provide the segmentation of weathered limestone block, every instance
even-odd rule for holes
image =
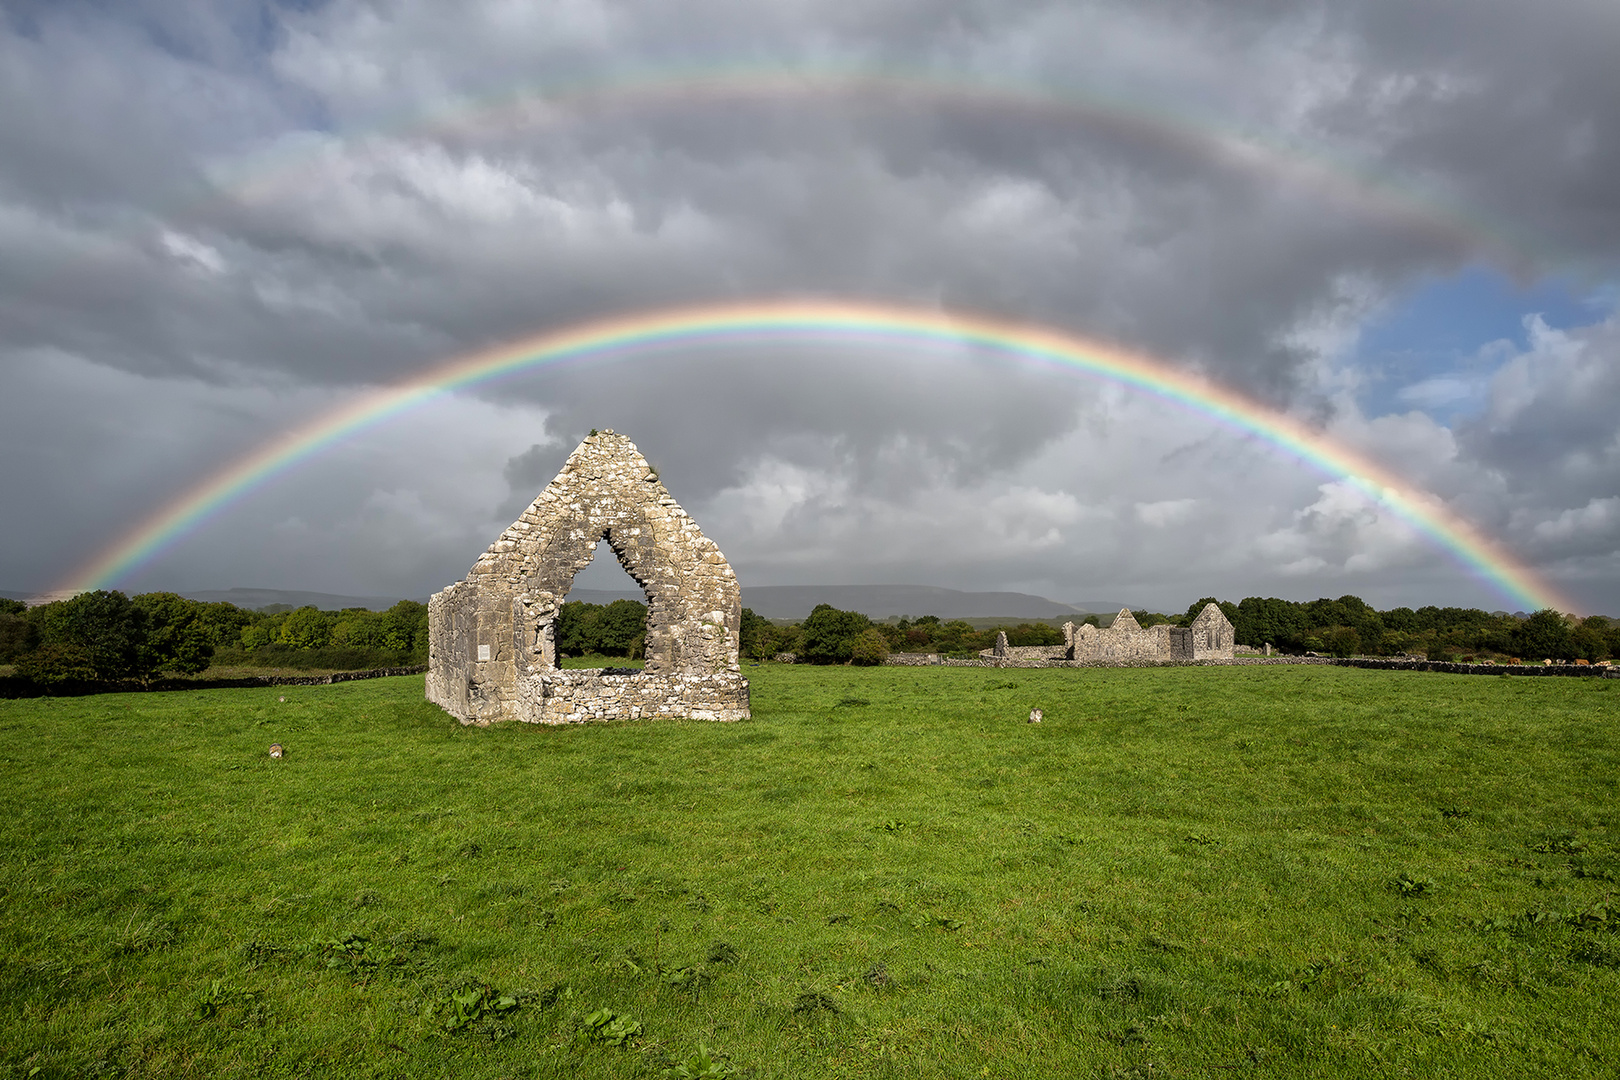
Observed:
[[[722,554],[671,496],[629,438],[607,430],[587,437],[568,459],[558,476],[476,561],[466,578],[433,595],[429,605],[430,645],[427,697],[469,725],[514,719],[544,724],[620,718],[667,717],[731,720],[749,717],[748,685],[737,664],[742,602],[736,576]],[[634,675],[558,670],[555,643],[557,614],[575,575],[589,563],[600,541],[605,541],[648,599],[645,669]]]

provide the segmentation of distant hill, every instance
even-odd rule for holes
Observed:
[[[290,590],[237,588],[225,590],[180,591],[180,596],[204,602],[226,602],[245,609],[255,609],[282,604],[294,607],[314,606],[318,609],[332,611],[348,608],[363,608],[376,611],[385,610],[399,602],[402,597],[354,596]],[[427,597],[421,597],[416,602],[425,603]]]
[[[743,588],[743,604],[767,619],[801,620],[819,604],[826,603],[840,609],[857,611],[879,621],[893,617],[917,618],[930,615],[945,619],[1046,619],[1094,613],[1116,614],[1126,604],[1100,600],[1082,605],[1066,604],[1030,594],[1011,592],[968,592],[937,587],[908,585],[818,585],[810,586],[756,586]],[[618,591],[575,589],[565,599],[604,605],[618,599],[645,599],[633,590]]]
[[[744,587],[743,603],[763,617],[775,619],[803,619],[819,604],[826,603],[840,609],[858,611],[878,621],[892,617],[916,618],[931,615],[944,619],[1002,618],[1039,619],[1117,610],[1124,605],[1103,603],[1095,607],[1080,607],[1029,594],[1010,592],[968,592],[937,587],[910,585],[844,585],[836,586],[768,586]]]
[[[1112,601],[1090,601],[1071,605],[1029,594],[1013,592],[968,592],[937,587],[910,585],[828,585],[824,586],[760,586],[743,588],[743,604],[765,618],[801,620],[819,604],[826,603],[843,610],[858,611],[878,621],[897,616],[915,618],[931,615],[944,619],[1047,619],[1092,613],[1113,614],[1126,604]],[[180,591],[182,596],[205,602],[226,602],[254,611],[271,605],[314,606],[323,610],[358,608],[385,610],[399,601],[399,597],[355,596],[291,590],[238,588],[225,590]],[[574,589],[565,599],[604,605],[619,599],[645,600],[637,590]],[[0,593],[17,599],[30,600],[32,593]]]

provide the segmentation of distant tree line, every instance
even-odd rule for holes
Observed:
[[[226,603],[204,603],[164,592],[127,596],[121,592],[100,590],[29,609],[18,601],[0,600],[0,664],[14,664],[17,674],[42,684],[129,680],[148,681],[162,674],[195,674],[216,666],[323,668],[334,669],[399,666],[426,661],[428,639],[426,606],[405,600],[382,613],[358,608],[326,613],[313,607],[248,610]]]
[[[385,611],[273,607],[256,612],[225,603],[203,603],[165,592],[137,595],[101,590],[33,608],[0,598],[0,663],[37,682],[148,680],[165,673],[194,674],[215,666],[351,669],[424,663],[428,650],[427,606],[404,600]],[[1251,597],[1235,603],[1202,597],[1180,615],[1132,612],[1140,625],[1189,625],[1208,603],[1216,603],[1234,625],[1237,644],[1295,653],[1313,652],[1339,656],[1421,654],[1433,659],[1509,658],[1595,661],[1620,656],[1620,624],[1598,615],[1579,620],[1548,609],[1523,618],[1473,609],[1426,607],[1377,611],[1355,596],[1301,602]],[[740,653],[755,662],[788,652],[809,663],[878,664],[894,651],[970,656],[993,646],[999,628],[1013,646],[1062,645],[1062,630],[1044,622],[977,629],[964,620],[943,621],[934,615],[885,623],[822,603],[803,622],[780,626],[745,608],[741,614]],[[600,655],[633,658],[644,656],[647,607],[621,599],[605,606],[571,601],[559,610],[556,645],[562,656]],[[1103,626],[1112,618],[1090,615],[1082,621]]]
[[[1221,601],[1220,606],[1234,624],[1237,643],[1257,647],[1269,643],[1285,652],[1316,652],[1339,656],[1421,654],[1435,660],[1481,657],[1596,661],[1620,654],[1620,625],[1600,615],[1578,620],[1547,608],[1525,618],[1473,609],[1426,606],[1414,610],[1403,606],[1379,613],[1357,597],[1348,595],[1335,600],[1321,599],[1303,603],[1270,598],[1247,598],[1235,605]]]
[[[577,601],[564,603],[559,610],[556,631],[556,647],[560,656],[577,657],[589,655],[600,655],[640,659],[644,658],[647,606],[635,601],[622,598],[604,606]]]
[[[880,663],[893,652],[927,652],[953,656],[970,656],[994,645],[998,630],[1005,630],[1012,645],[1061,645],[1064,641],[1061,629],[1044,623],[1026,623],[1015,626],[978,629],[963,620],[942,621],[938,616],[903,618],[895,622],[875,622],[863,614],[819,604],[803,622],[778,626],[747,608],[742,613],[740,652],[750,660],[765,660],[781,653],[791,653],[805,662],[871,664]]]
[[[1236,603],[1203,597],[1176,616],[1136,610],[1132,614],[1143,628],[1165,623],[1188,627],[1208,603],[1216,603],[1234,626],[1236,643],[1257,648],[1269,644],[1282,653],[1317,653],[1337,656],[1422,654],[1432,659],[1507,658],[1597,661],[1620,656],[1620,624],[1598,615],[1579,620],[1550,609],[1522,618],[1472,609],[1427,607],[1377,612],[1358,597],[1348,596],[1304,602],[1252,597]],[[891,652],[925,652],[968,657],[993,646],[999,628],[1014,646],[1063,644],[1062,630],[1044,622],[977,629],[964,620],[945,622],[934,616],[877,623],[863,615],[820,604],[801,624],[777,625],[744,608],[740,651],[756,662],[786,652],[815,663],[880,663]],[[1113,616],[1087,615],[1081,622],[1109,626]]]

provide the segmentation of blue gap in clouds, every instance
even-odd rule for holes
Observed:
[[[1593,323],[1603,317],[1593,295],[1572,290],[1569,282],[1554,278],[1540,280],[1525,286],[1489,268],[1471,267],[1449,278],[1423,280],[1408,296],[1362,329],[1355,362],[1366,374],[1361,406],[1372,416],[1420,409],[1443,423],[1479,408],[1484,384],[1498,360],[1479,358],[1482,347],[1503,340],[1522,350],[1527,344],[1526,316],[1537,314],[1551,327],[1565,328]]]

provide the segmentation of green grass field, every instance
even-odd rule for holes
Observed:
[[[1620,1067],[1619,681],[1598,679],[1479,677],[1294,667],[1115,670],[873,669],[753,667],[753,721],[466,729],[423,700],[421,677],[336,685],[0,702],[0,935],[0,1074],[13,1076],[788,1077],[1612,1077]]]

